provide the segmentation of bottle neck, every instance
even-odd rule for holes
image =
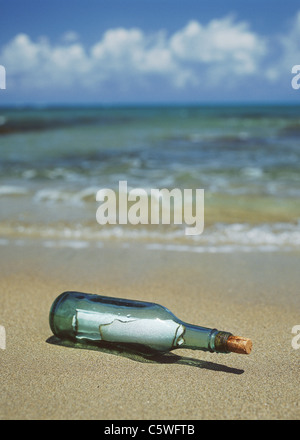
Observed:
[[[229,352],[226,345],[228,337],[231,336],[231,333],[227,332],[220,331],[216,329],[207,328],[194,325],[186,323],[184,323],[185,331],[183,335],[184,342],[177,348],[182,348],[214,352],[225,353]]]

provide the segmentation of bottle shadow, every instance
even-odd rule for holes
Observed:
[[[46,343],[70,348],[91,350],[113,355],[125,357],[134,361],[143,363],[166,364],[178,364],[228,373],[239,375],[244,373],[244,370],[230,367],[224,365],[211,362],[178,355],[171,352],[163,353],[159,353],[152,351],[145,351],[144,347],[120,345],[113,344],[102,341],[101,344],[92,344],[76,342],[68,340],[61,340],[55,336],[51,336],[46,341]]]

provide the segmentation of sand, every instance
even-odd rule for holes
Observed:
[[[48,248],[35,241],[0,247],[1,293],[0,325],[6,329],[6,349],[0,349],[0,419],[70,419],[137,420],[268,419],[300,419],[299,390],[300,351],[292,347],[292,327],[300,324],[299,268],[300,254],[276,253],[263,253],[199,254],[195,253],[147,250],[143,244],[122,246],[116,242],[107,243],[101,248],[73,249],[66,247]],[[234,354],[218,354],[181,349],[152,361],[143,357],[117,351],[80,349],[57,344],[52,335],[48,321],[49,309],[56,296],[67,289],[156,302],[166,306],[182,320],[208,327],[213,327],[253,339],[253,351],[249,356]]]

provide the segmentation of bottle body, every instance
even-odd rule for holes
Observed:
[[[62,339],[70,339],[83,342],[87,341],[95,343],[106,342],[128,345],[163,352],[179,348],[199,349],[204,351],[229,352],[226,347],[226,341],[230,333],[193,325],[183,322],[165,307],[158,304],[133,300],[121,299],[78,292],[63,292],[54,302],[51,308],[49,318],[51,329],[56,336]]]

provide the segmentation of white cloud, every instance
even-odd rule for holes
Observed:
[[[66,31],[62,36],[62,41],[66,43],[71,43],[79,40],[79,34],[77,32],[70,30],[71,31]]]
[[[128,30],[123,28],[117,28],[106,31],[101,41],[100,41],[93,46],[91,52],[92,56],[97,59],[109,59],[126,60],[129,55],[129,62],[133,58],[136,53],[143,49],[144,43],[144,36],[141,30],[132,28]]]
[[[299,61],[300,53],[300,47],[299,43],[300,39],[300,10],[296,15],[292,23],[290,30],[286,35],[281,37],[281,41],[283,46],[284,46],[285,52],[285,56],[289,58],[294,61],[298,58],[298,62]]]
[[[276,55],[274,55],[273,60],[270,62],[265,70],[265,76],[269,82],[290,85],[286,78],[291,75],[291,70],[293,66],[299,64],[300,58],[300,12],[299,10],[291,22],[289,30],[284,35],[280,34],[276,35],[273,40],[273,50],[276,51]]]
[[[292,23],[290,30],[286,35],[279,38],[283,48],[283,55],[281,59],[279,59],[278,73],[290,71],[293,65],[299,64],[300,58],[300,10],[296,15]]]
[[[172,36],[170,45],[176,55],[183,60],[198,62],[207,64],[217,62],[231,62],[238,65],[244,65],[243,71],[252,73],[255,68],[255,62],[265,51],[265,44],[259,40],[261,39],[250,31],[246,23],[239,23],[235,24],[231,18],[225,18],[221,20],[213,20],[205,27],[196,21],[192,21],[183,29]]]
[[[29,37],[25,34],[18,34],[12,41],[5,46],[2,52],[1,57],[2,61],[5,65],[8,70],[12,73],[24,72],[29,71],[29,72],[38,67],[38,58],[40,50],[39,45],[32,43]]]
[[[172,77],[174,75],[180,74],[182,67],[175,62],[165,39],[159,34],[152,37],[146,35],[139,29],[128,29],[119,28],[107,31],[104,35],[103,39],[94,45],[91,49],[91,56],[94,65],[97,65],[107,76],[120,77],[133,77],[134,79],[153,74]]]
[[[2,52],[1,57],[10,77],[13,81],[14,87],[25,87],[31,89],[49,87],[63,87],[74,84],[74,81],[81,83],[82,75],[88,71],[90,67],[88,58],[82,45],[78,43],[67,45],[55,46],[51,46],[46,38],[40,38],[38,42],[33,42],[27,34],[18,34],[14,39],[5,46]]]
[[[267,51],[266,43],[263,38],[250,31],[247,23],[235,23],[231,17],[227,17],[219,20],[213,20],[204,26],[196,21],[189,22],[186,27],[174,34],[170,40],[170,46],[175,56],[182,62],[193,63],[193,70],[203,75],[207,85],[215,85],[220,84],[226,79],[231,81],[236,81],[240,77],[257,74],[260,70],[260,63]]]
[[[47,39],[42,38],[35,42],[26,34],[19,34],[2,49],[1,62],[6,68],[15,88],[24,86],[31,89],[52,88],[81,87],[85,88],[104,87],[108,81],[117,86],[136,87],[148,81],[150,83],[154,76],[165,81],[175,88],[182,88],[221,83],[226,78],[236,81],[240,78],[258,73],[261,60],[266,52],[266,44],[263,38],[251,31],[247,23],[237,23],[230,17],[214,20],[205,25],[193,20],[182,29],[169,36],[163,31],[149,36],[140,29],[134,28],[130,29],[120,28],[107,30],[100,40],[89,48],[85,48],[74,31],[65,32],[61,45],[51,45]]]

